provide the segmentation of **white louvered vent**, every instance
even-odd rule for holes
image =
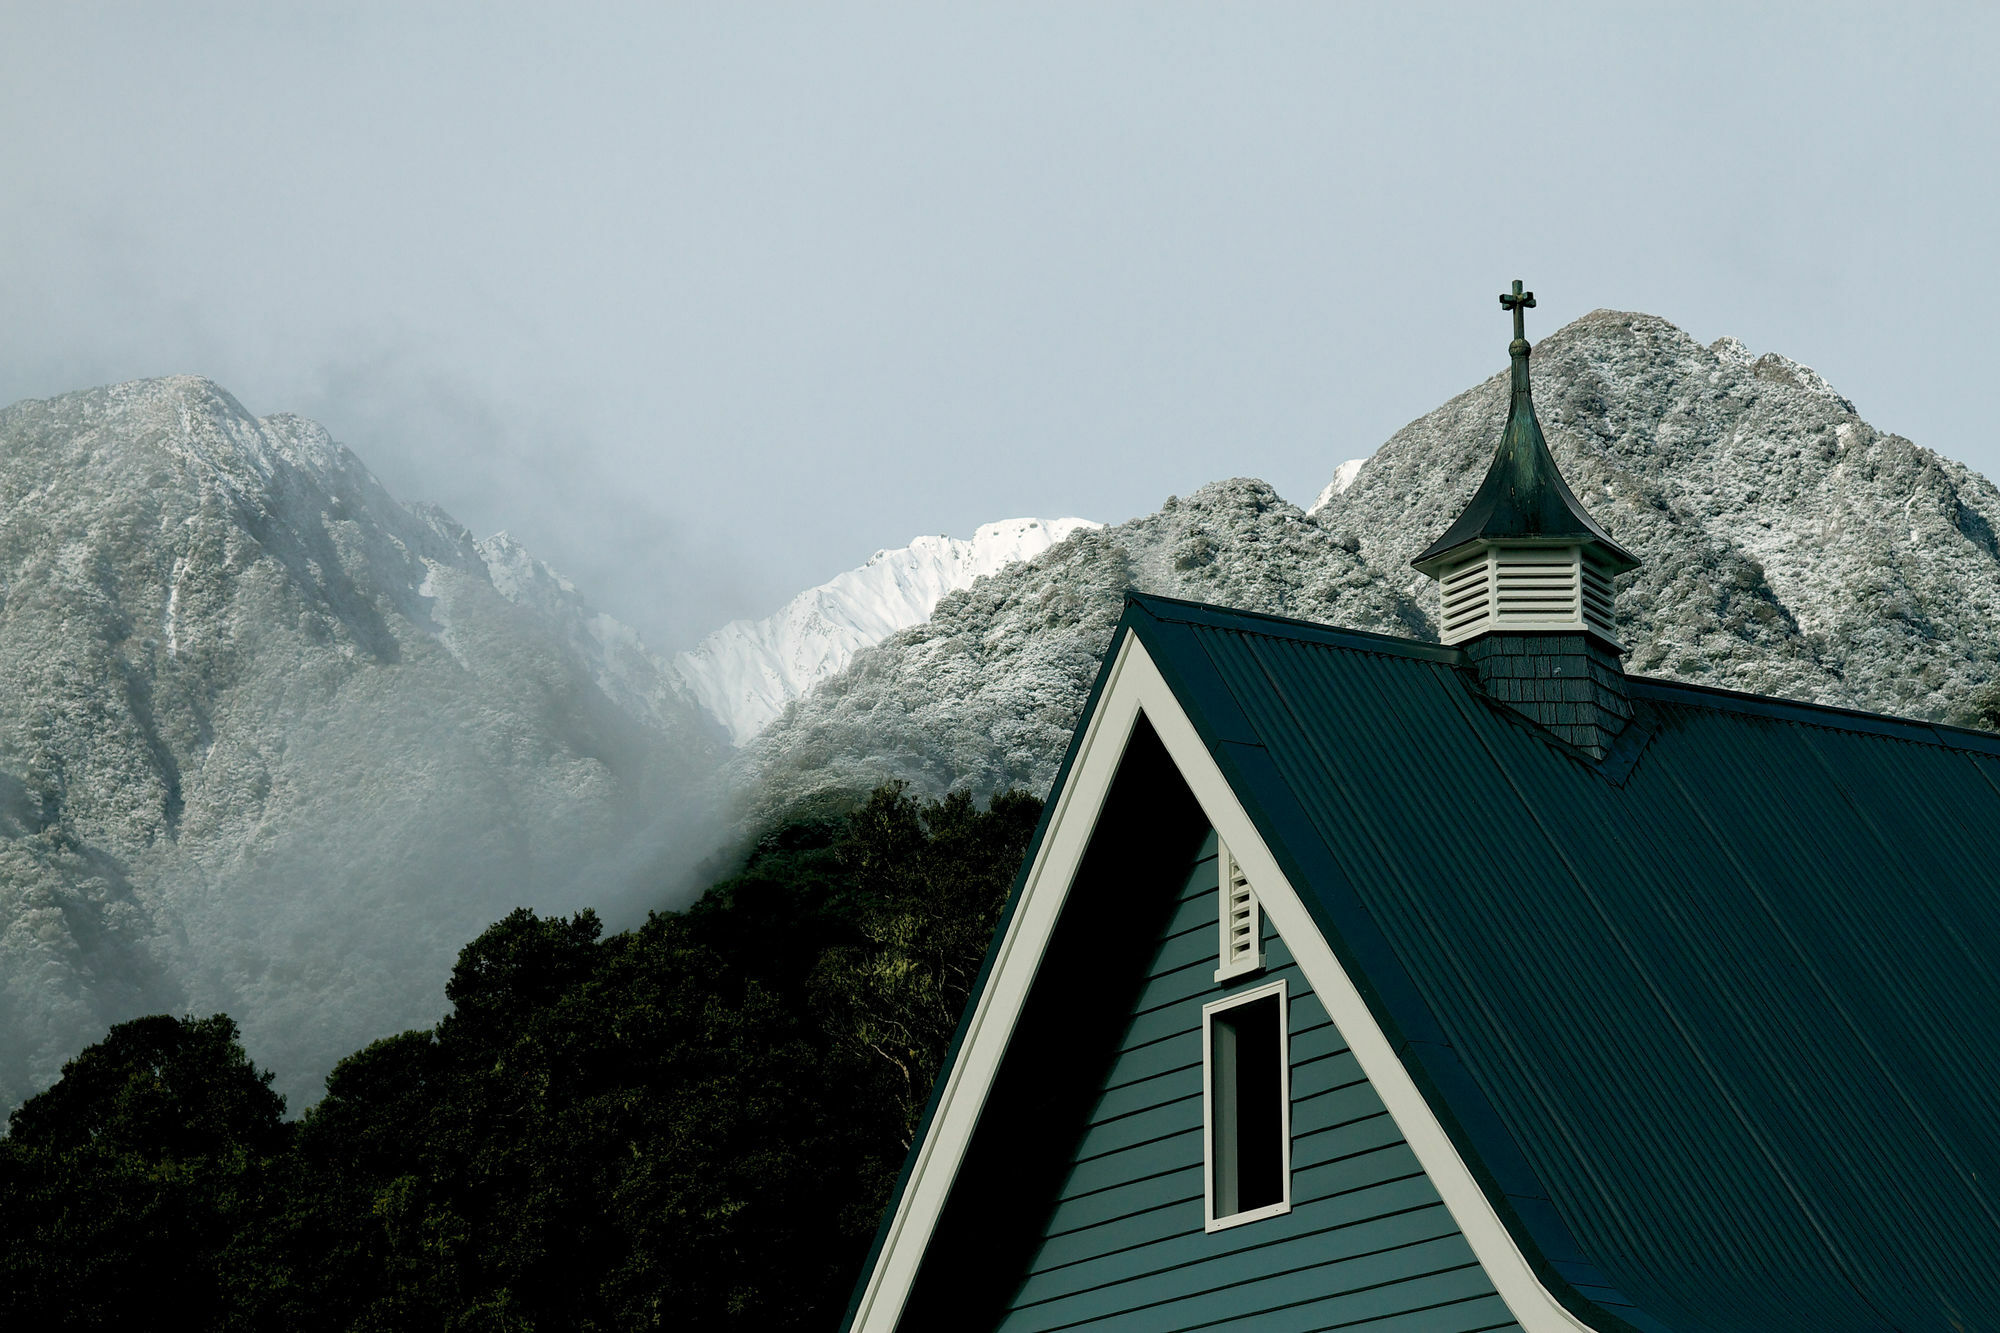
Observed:
[[[1446,573],[1441,581],[1442,595],[1442,641],[1450,644],[1479,631],[1487,620],[1491,604],[1491,562],[1483,551],[1471,560]]]
[[[1440,641],[1451,646],[1495,630],[1592,630],[1614,644],[1611,576],[1586,558],[1580,547],[1489,546],[1441,574]]]
[[[1586,560],[1582,566],[1583,613],[1587,625],[1608,640],[1616,643],[1613,586],[1611,577],[1594,563]]]
[[[1494,619],[1501,626],[1581,625],[1578,582],[1579,556],[1573,549],[1537,549],[1531,548],[1496,551]]]
[[[1224,844],[1218,844],[1219,965],[1214,978],[1219,982],[1254,973],[1263,967],[1260,912],[1255,895],[1243,871]]]

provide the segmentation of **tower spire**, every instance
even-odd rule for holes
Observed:
[[[1464,644],[1487,692],[1585,751],[1601,756],[1630,716],[1614,627],[1612,579],[1640,564],[1593,519],[1562,479],[1537,419],[1532,398],[1524,314],[1536,301],[1517,278],[1499,304],[1514,317],[1508,418],[1490,467],[1469,503],[1449,528],[1411,563],[1441,584],[1440,637],[1448,645]]]
[[[1524,311],[1535,306],[1535,297],[1516,279],[1511,293],[1500,294],[1501,307],[1513,314],[1514,337],[1509,346],[1512,396],[1502,438],[1486,477],[1454,524],[1411,563],[1421,572],[1435,576],[1474,542],[1503,540],[1553,544],[1590,543],[1600,564],[1613,576],[1637,567],[1639,562],[1596,523],[1566,485],[1554,461],[1534,411],[1528,362],[1531,348],[1525,337]]]

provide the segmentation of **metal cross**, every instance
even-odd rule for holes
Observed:
[[[1536,304],[1533,292],[1524,292],[1522,280],[1513,280],[1513,293],[1502,293],[1499,298],[1502,309],[1513,312],[1514,322],[1514,338],[1525,342],[1524,316],[1523,311],[1527,308],[1534,308]]]

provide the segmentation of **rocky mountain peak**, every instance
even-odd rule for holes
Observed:
[[[1598,310],[1542,340],[1531,361],[1536,397],[1552,450],[1571,487],[1609,531],[1649,565],[1619,585],[1618,606],[1636,671],[1946,721],[1973,721],[1968,698],[1995,675],[2000,568],[1991,536],[2000,501],[1991,482],[1952,460],[1868,425],[1817,373],[1776,354],[1754,355],[1731,339],[1705,347],[1664,319]],[[1390,571],[1451,519],[1476,483],[1505,413],[1506,377],[1498,374],[1392,435],[1354,482],[1317,515],[1335,532],[1358,540],[1371,565]]]
[[[116,1020],[153,1010],[229,1010],[296,1095],[309,1096],[329,1062],[376,1035],[435,1017],[452,953],[486,923],[518,903],[599,903],[631,874],[659,893],[651,862],[666,834],[651,812],[688,808],[687,790],[715,763],[721,740],[636,637],[574,598],[520,596],[531,558],[509,547],[498,580],[471,536],[440,509],[404,507],[318,425],[295,416],[256,417],[210,380],[175,376],[20,403],[0,412],[0,689],[12,703],[0,713],[0,1106],[51,1080],[64,1058]]]

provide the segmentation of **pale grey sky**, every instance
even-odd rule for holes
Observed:
[[[2000,27],[1994,8],[1177,4],[965,5],[0,5],[0,400],[178,371],[211,375],[256,412],[299,410],[328,423],[403,499],[434,498],[479,532],[506,526],[665,649],[858,563],[877,547],[1019,514],[1123,519],[1222,475],[1259,475],[1304,504],[1348,457],[1502,365],[1507,330],[1493,295],[1518,275],[1540,295],[1531,337],[1597,306],[1650,310],[1707,341],[1726,332],[1817,367],[1874,422],[1992,473],[2000,469],[1993,396]]]

